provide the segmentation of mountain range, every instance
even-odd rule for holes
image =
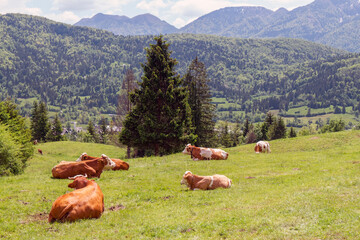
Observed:
[[[146,60],[146,48],[154,42],[153,36],[121,36],[99,29],[73,26],[30,15],[16,14],[0,15],[0,100],[8,98],[19,99],[40,99],[58,111],[63,111],[59,116],[65,121],[76,121],[85,125],[90,117],[100,118],[100,113],[108,113],[115,114],[122,81],[127,69],[132,69],[138,81],[142,77],[142,66]],[[196,58],[205,64],[213,97],[229,99],[238,103],[238,107],[232,111],[244,110],[248,113],[259,114],[266,112],[270,109],[285,109],[310,105],[314,107],[341,106],[356,106],[360,101],[360,56],[320,44],[298,39],[281,38],[271,39],[247,39],[188,33],[164,35],[164,39],[168,42],[171,54],[177,61],[176,70],[181,76],[185,75],[192,60]],[[24,111],[31,111],[31,104],[24,108]]]
[[[179,29],[169,24],[150,14],[139,15],[133,18],[122,16],[98,14],[91,18],[83,19],[75,24],[77,26],[87,26],[107,30],[119,35],[138,35],[180,33],[188,33],[217,35],[230,37],[253,38],[275,38],[279,37],[292,38],[298,38],[324,44],[349,51],[354,52],[360,52],[360,8],[360,0],[316,0],[305,6],[299,7],[289,11],[283,8],[274,11],[261,7],[229,7],[220,9],[209,13],[200,17],[194,21]]]

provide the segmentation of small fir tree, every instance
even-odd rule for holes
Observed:
[[[289,137],[292,138],[293,138],[297,136],[295,129],[292,127],[290,128]]]
[[[100,133],[101,143],[106,144],[107,140],[107,138],[108,132],[106,123],[105,118],[102,118],[101,120],[100,129]]]
[[[88,129],[88,134],[92,137],[92,141],[97,142],[95,143],[99,142],[99,138],[94,125],[92,121],[90,120],[88,124],[87,131]]]
[[[246,137],[250,129],[250,123],[247,117],[244,124],[243,135],[244,136]]]
[[[46,140],[49,141],[61,141],[64,139],[62,135],[62,130],[63,132],[62,126],[57,114],[56,114],[54,119],[52,123],[46,136]]]

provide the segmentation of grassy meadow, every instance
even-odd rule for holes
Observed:
[[[105,212],[100,219],[82,220],[71,223],[59,223],[49,224],[47,220],[52,204],[57,197],[74,190],[67,187],[71,180],[51,178],[51,168],[61,161],[75,161],[82,152],[99,156],[103,153],[114,158],[124,158],[125,149],[104,145],[73,142],[62,142],[39,144],[35,148],[42,148],[44,155],[35,154],[28,164],[25,173],[19,176],[0,177],[0,239],[244,239],[359,239],[360,228],[360,131],[342,132],[271,141],[272,154],[254,154],[254,144],[225,149],[230,155],[227,161],[192,161],[188,155],[178,154],[160,157],[151,157],[127,160],[130,165],[129,171],[104,171],[99,179],[95,179],[101,188],[105,197]],[[233,180],[233,186],[229,189],[218,189],[210,191],[191,191],[180,185],[181,177],[187,169],[198,175],[224,174]]]

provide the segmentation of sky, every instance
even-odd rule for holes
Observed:
[[[261,6],[273,10],[283,7],[290,10],[300,6],[305,6],[315,0],[0,0],[0,14],[13,13],[20,13],[46,17],[52,20],[69,24],[73,24],[84,18],[90,18],[96,14],[100,13],[133,17],[141,14],[150,13],[178,28],[182,27],[202,16],[215,10],[226,7],[245,6]]]

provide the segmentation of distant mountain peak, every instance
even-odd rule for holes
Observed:
[[[73,25],[78,26],[85,26],[97,28],[109,31],[119,35],[153,35],[160,34],[173,33],[178,30],[173,26],[153,15],[148,13],[135,16],[136,17],[131,18],[124,16],[110,15],[99,13],[91,18],[82,19],[78,22]]]

